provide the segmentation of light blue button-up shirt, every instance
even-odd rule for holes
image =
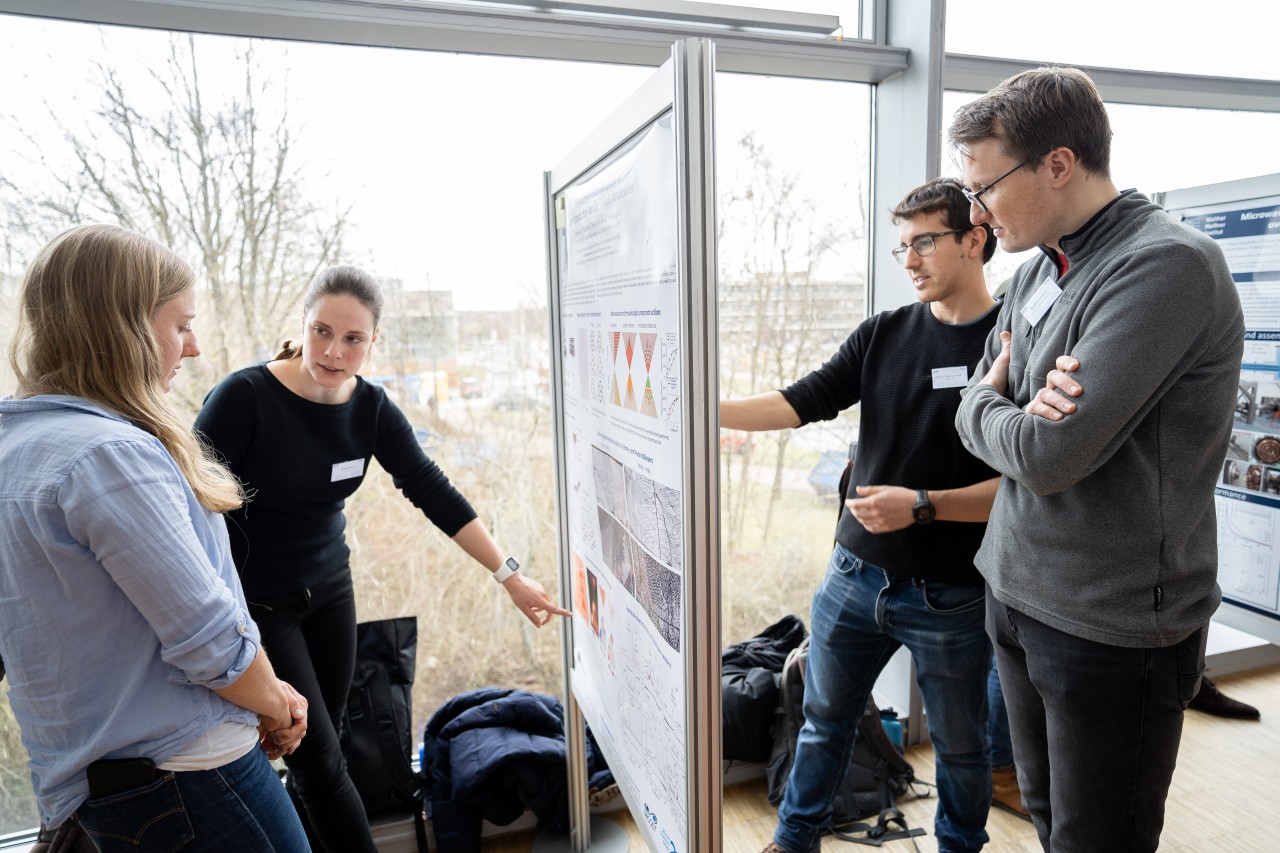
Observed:
[[[230,555],[224,519],[201,506],[174,461],[156,438],[88,400],[60,395],[0,400],[0,650],[11,685],[9,699],[26,747],[41,819],[51,827],[65,821],[87,795],[85,766],[100,758],[145,756],[159,763],[178,751],[188,740],[230,720],[257,725],[257,716],[222,699],[212,689],[232,684],[255,659],[261,638],[250,617]]]

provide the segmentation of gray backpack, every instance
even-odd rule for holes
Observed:
[[[891,712],[881,713],[870,696],[859,720],[854,750],[833,804],[831,823],[832,833],[847,840],[872,843],[925,834],[923,829],[907,829],[903,814],[896,806],[895,797],[909,792],[916,793],[914,771],[888,736],[881,718],[897,718]],[[779,705],[775,715],[771,756],[766,769],[769,802],[775,806],[782,801],[794,759],[799,733],[804,724],[803,699],[806,661],[809,641],[807,637],[787,658],[781,676]],[[856,822],[873,815],[879,816],[874,826]],[[852,833],[866,833],[867,839],[854,838]],[[901,831],[890,832],[891,824],[899,824]]]

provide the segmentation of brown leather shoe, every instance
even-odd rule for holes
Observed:
[[[1023,803],[1016,775],[1016,768],[1011,765],[1003,768],[992,768],[992,804],[1025,819],[1030,820],[1030,814]]]
[[[1260,720],[1260,711],[1255,707],[1231,698],[1220,692],[1212,680],[1207,676],[1203,676],[1198,693],[1191,701],[1188,707],[1213,715],[1233,719]]]
[[[788,853],[785,850],[772,841],[763,849],[762,853]]]

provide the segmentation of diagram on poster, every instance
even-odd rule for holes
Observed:
[[[1243,307],[1246,331],[1234,421],[1217,493],[1219,556],[1219,583],[1227,600],[1273,616],[1280,615],[1280,458],[1280,196],[1178,211],[1184,222],[1215,238],[1226,256]]]
[[[1280,573],[1276,572],[1273,558],[1276,548],[1276,535],[1277,513],[1261,506],[1221,496],[1218,502],[1218,518],[1220,529],[1220,564],[1219,581],[1224,591],[1229,590],[1232,598],[1269,611],[1280,612]]]
[[[669,111],[651,123],[585,176],[570,184],[556,199],[563,408],[567,440],[568,519],[574,611],[572,690],[654,850],[686,852],[688,777],[684,690],[684,579],[686,551],[684,525],[683,393],[674,135]]]
[[[588,352],[579,364],[577,393],[580,397],[601,404],[608,403],[646,416],[660,423],[670,432],[678,432],[680,424],[680,358],[679,337],[676,333],[639,332],[612,330],[581,329],[568,342],[575,351],[580,341],[585,343]]]
[[[681,557],[681,493],[627,468],[600,448],[593,448],[593,463],[602,556],[624,591],[642,608],[663,640],[675,650],[680,651],[681,583],[679,569]]]

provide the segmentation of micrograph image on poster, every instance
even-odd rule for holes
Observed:
[[[684,510],[682,442],[683,397],[675,145],[671,117],[667,112],[560,194],[556,201],[561,340],[572,595],[574,615],[573,692],[654,850],[687,851],[687,767],[683,640]]]
[[[1185,222],[1213,237],[1224,252],[1241,300],[1246,330],[1233,427],[1216,495],[1219,536],[1219,582],[1227,600],[1272,615],[1280,615],[1280,196],[1178,211]]]

